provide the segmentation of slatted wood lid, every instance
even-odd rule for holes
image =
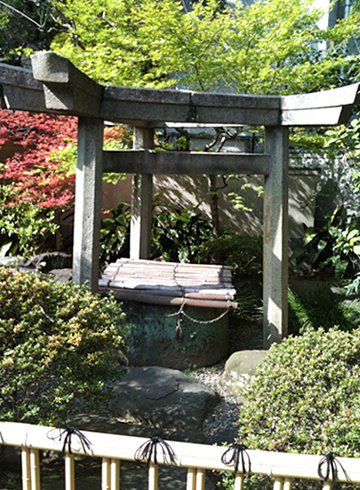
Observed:
[[[132,300],[147,303],[171,305],[180,305],[184,303],[195,306],[223,308],[231,307],[235,309],[237,304],[233,302],[236,292],[231,283],[232,268],[227,266],[177,263],[162,262],[121,258],[107,267],[99,282],[99,292],[113,291],[116,298]]]

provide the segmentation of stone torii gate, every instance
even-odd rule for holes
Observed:
[[[244,174],[248,175],[261,174],[265,176],[264,200],[264,272],[263,276],[264,322],[264,347],[287,336],[288,236],[288,127],[331,126],[346,123],[351,116],[353,105],[360,103],[359,84],[317,93],[287,96],[230,95],[189,91],[148,89],[99,85],[77,69],[65,58],[51,52],[41,52],[31,56],[32,71],[0,65],[0,94],[8,109],[78,116],[78,157],[76,179],[74,250],[73,257],[73,281],[80,284],[87,281],[92,291],[97,291],[99,276],[99,241],[101,221],[101,185],[103,172],[134,173],[131,230],[131,259],[149,258],[152,200],[152,174]],[[196,124],[265,126],[265,152],[261,154],[181,152],[154,152],[154,129],[164,127],[167,123]],[[105,120],[132,125],[135,129],[134,149],[123,151],[103,151],[103,126]]]

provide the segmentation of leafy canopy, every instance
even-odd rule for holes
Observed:
[[[51,0],[1,0],[0,5],[0,58],[7,63],[14,65],[21,65],[24,60],[23,55],[28,56],[32,51],[48,49],[52,40],[56,33],[56,26],[52,14],[53,6]]]
[[[351,78],[357,77],[358,69],[353,69],[355,57],[345,55],[350,38],[359,36],[359,13],[354,9],[348,19],[338,22],[336,27],[320,30],[317,24],[324,12],[312,7],[312,0],[290,0],[286,2],[279,0],[258,1],[246,7],[239,1],[234,8],[220,8],[216,0],[195,3],[192,11],[184,12],[181,2],[174,0],[164,0],[160,2],[153,0],[87,0],[58,0],[57,6],[62,16],[69,19],[69,29],[55,38],[51,48],[71,59],[82,70],[99,82],[112,84],[162,88],[172,86],[191,87],[197,90],[216,91],[230,90],[237,93],[255,93],[270,94],[307,92],[348,83],[351,69]],[[326,49],[318,50],[319,43],[326,43]]]

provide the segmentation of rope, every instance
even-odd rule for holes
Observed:
[[[349,479],[347,474],[342,465],[335,457],[330,451],[326,456],[321,459],[318,466],[318,475],[325,483],[329,478],[331,473],[332,484],[331,488],[333,489],[335,487],[338,475],[337,463],[343,471],[345,476],[348,483],[352,483]],[[325,476],[322,472],[322,467],[325,463],[326,465]]]
[[[241,462],[241,466],[243,475],[249,476],[251,472],[251,463],[249,455],[247,451],[246,452],[247,447],[245,445],[241,444],[234,443],[225,451],[221,458],[222,463],[226,465],[226,466],[230,466],[234,465],[234,471],[235,475],[238,471],[239,467],[240,460]],[[246,470],[245,459],[246,455],[248,462],[248,470]]]
[[[157,451],[159,447],[162,452],[164,464],[176,464],[176,456],[173,450],[169,444],[159,437],[155,436],[150,439],[140,446],[136,451],[134,457],[135,461],[140,462],[152,462],[157,465]]]
[[[72,455],[72,448],[73,436],[77,438],[80,443],[83,450],[85,454],[91,454],[91,446],[92,444],[82,432],[72,427],[62,429],[60,428],[52,429],[47,435],[47,437],[52,440],[56,440],[58,438],[59,442],[61,442],[63,436],[65,435],[64,441],[62,451],[64,454],[66,450],[66,446],[68,446],[67,452]],[[59,432],[56,434],[51,434],[55,431]]]
[[[7,106],[4,95],[3,88],[4,87],[0,86],[0,108],[3,109],[7,109]]]

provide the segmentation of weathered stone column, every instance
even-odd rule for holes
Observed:
[[[87,282],[92,292],[96,292],[98,288],[99,274],[100,235],[101,219],[101,204],[103,153],[103,121],[99,119],[80,117],[78,127],[78,150],[76,180],[75,209],[73,267],[73,282],[80,284]]]
[[[153,175],[149,173],[145,174],[134,174],[133,178],[132,195],[132,209],[130,235],[130,259],[146,259],[150,257],[151,234],[152,204],[153,192]],[[146,149],[150,149],[154,148],[154,132],[153,128],[134,128],[134,150]]]
[[[289,142],[288,129],[281,127],[265,127],[265,151],[270,154],[270,165],[269,176],[265,179],[264,200],[264,263],[263,267],[264,341],[265,349],[275,342],[281,342],[282,338],[287,337],[288,309],[287,291],[288,285],[288,162]]]

